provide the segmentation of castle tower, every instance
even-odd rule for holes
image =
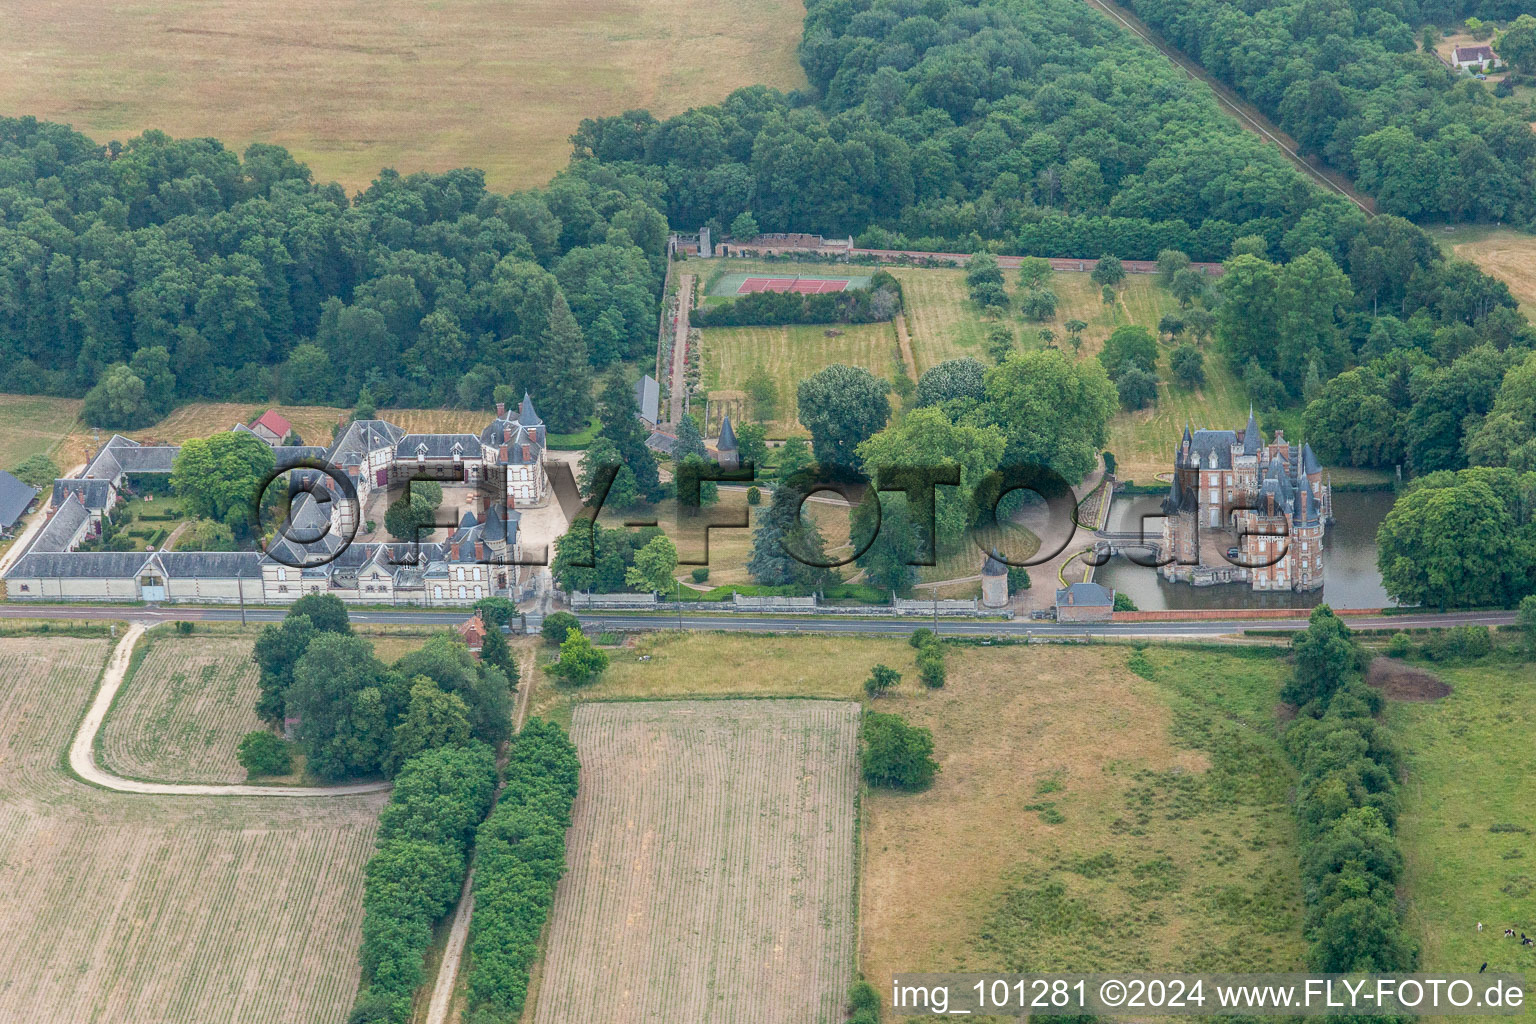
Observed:
[[[739,447],[728,414],[723,418],[716,446],[718,464],[725,469],[737,469],[740,464]]]

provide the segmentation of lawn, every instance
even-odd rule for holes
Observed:
[[[1026,321],[1016,314],[1004,319],[983,313],[969,298],[962,269],[889,267],[903,287],[905,321],[916,366],[913,378],[945,359],[970,357],[990,366],[985,337],[997,322],[1007,323],[1022,347],[1041,348],[1040,329],[1048,326],[1056,335],[1055,344],[1074,359],[1093,358],[1115,328],[1136,323],[1154,331],[1162,316],[1178,309],[1177,303],[1152,275],[1129,275],[1119,288],[1113,306],[1102,302],[1102,290],[1086,272],[1055,272],[1050,283],[1059,300],[1056,316],[1046,323]],[[899,357],[894,337],[880,325],[843,327],[843,335],[828,339],[822,327],[708,329],[703,332],[703,378],[710,395],[712,424],[724,410],[740,417],[748,411],[742,388],[747,377],[760,365],[778,382],[779,415],[769,426],[775,436],[800,429],[793,417],[795,388],[801,379],[832,361],[862,366],[890,379]],[[1207,385],[1193,391],[1168,381],[1167,355],[1172,346],[1164,346],[1158,374],[1164,379],[1156,406],[1140,412],[1118,412],[1110,424],[1109,449],[1117,455],[1120,478],[1149,483],[1158,472],[1166,472],[1184,423],[1215,428],[1240,427],[1247,418],[1247,394],[1211,341],[1205,345]],[[837,273],[836,265],[750,260],[689,261],[706,284],[715,274],[730,271],[821,274]],[[1072,350],[1062,324],[1073,318],[1085,322],[1080,352]],[[1009,270],[1004,275],[1010,295],[1018,302],[1017,273]]]
[[[710,399],[711,424],[718,423],[722,408],[741,417],[745,381],[759,367],[765,368],[777,384],[777,416],[767,424],[770,436],[781,437],[806,431],[797,418],[797,383],[833,363],[864,367],[876,375],[890,380],[899,360],[896,332],[890,323],[856,325],[714,328],[702,330],[702,381]]]
[[[804,11],[798,0],[664,0],[643,4],[618,0],[502,2],[498,0],[343,0],[318,7],[289,0],[212,0],[206,3],[99,4],[86,0],[19,0],[6,8],[7,63],[0,73],[0,105],[9,113],[67,122],[104,144],[154,128],[179,136],[216,136],[237,151],[256,141],[285,145],[323,181],[338,180],[351,191],[366,187],[382,166],[408,172],[469,166],[485,169],[490,186],[503,191],[541,185],[568,162],[570,136],[582,119],[644,107],[661,117],[725,98],[733,89],[759,83],[790,90],[806,84],[795,57]]]
[[[1386,716],[1408,761],[1400,835],[1407,861],[1408,925],[1422,944],[1423,971],[1469,970],[1486,960],[1489,971],[1531,972],[1531,951],[1501,936],[1505,927],[1536,934],[1536,855],[1531,838],[1536,829],[1536,794],[1526,769],[1531,734],[1536,728],[1536,667],[1510,656],[1452,668],[1429,665],[1453,687],[1449,697],[1430,703],[1391,702]]]
[[[108,640],[49,636],[0,638],[7,683],[0,699],[0,891],[11,895],[0,909],[0,924],[8,940],[0,950],[0,1019],[48,1024],[98,1020],[163,1022],[250,1021],[338,1024],[345,1020],[358,983],[363,865],[372,851],[377,816],[386,795],[286,799],[157,797],[97,790],[66,776],[60,759],[96,688],[109,649]]]
[[[1128,969],[1295,970],[1302,964],[1301,899],[1287,798],[1291,775],[1277,744],[1276,693],[1285,667],[1267,651],[1060,645],[950,648],[948,684],[929,691],[916,682],[912,649],[900,639],[692,634],[648,635],[612,653],[612,664],[600,681],[580,691],[541,683],[534,705],[561,721],[586,700],[699,696],[810,696],[864,700],[861,683],[876,662],[889,664],[905,677],[895,693],[872,703],[933,730],[941,773],[923,793],[866,792],[862,805],[860,969],[881,990],[895,971]]]

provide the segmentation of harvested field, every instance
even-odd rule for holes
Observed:
[[[226,636],[176,636],[163,629],[146,635],[147,650],[123,685],[98,737],[98,764],[118,775],[150,781],[228,783],[245,781],[245,772],[236,761],[236,746],[244,733],[265,727],[252,709],[257,696],[257,669],[251,658],[251,642]]]
[[[1389,698],[1406,701],[1433,701],[1442,699],[1450,695],[1451,689],[1447,683],[1435,674],[1424,669],[1408,665],[1396,659],[1378,656],[1372,659],[1368,667],[1365,680],[1370,685],[1381,690]]]
[[[1475,263],[1485,272],[1504,281],[1527,316],[1536,316],[1536,235],[1512,229],[1477,226],[1466,226],[1453,229],[1435,229],[1430,233],[1441,243],[1441,248],[1457,258]]]
[[[532,1024],[630,1024],[641,1021],[686,1021],[690,1024],[803,1024],[839,1021],[854,959],[854,866],[857,704],[821,701],[665,701],[586,704],[575,712],[572,735],[581,755],[581,787],[567,844],[568,872],[556,895],[541,983],[531,1015]]]
[[[0,693],[0,927],[8,938],[0,949],[0,1020],[47,1024],[151,1021],[162,1024],[244,1021],[338,1024],[346,1018],[358,980],[362,874],[385,795],[291,800],[149,797],[99,791],[66,777],[59,760],[90,698],[108,653],[107,641],[50,636],[0,639],[7,685]]]
[[[69,459],[69,453],[61,450],[67,436],[76,429],[81,401],[41,396],[0,394],[0,469],[10,470],[33,455],[52,454],[63,472],[79,461]]]
[[[201,3],[98,4],[84,0],[21,0],[6,5],[6,62],[0,72],[0,104],[8,113],[69,122],[102,144],[157,128],[178,136],[215,136],[237,151],[256,141],[285,145],[323,181],[338,180],[351,192],[366,187],[382,166],[408,172],[476,166],[498,190],[542,185],[568,161],[570,136],[582,119],[644,107],[660,117],[724,99],[733,89],[759,83],[789,90],[806,82],[794,56],[805,11],[797,0],[638,3],[628,0],[498,2],[469,0],[424,4],[403,0],[343,0],[318,6],[286,0],[211,0]]]

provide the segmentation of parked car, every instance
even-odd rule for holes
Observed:
[[[1240,549],[1237,547],[1229,547],[1227,550],[1226,555],[1228,559],[1235,559],[1239,557],[1240,553]]]

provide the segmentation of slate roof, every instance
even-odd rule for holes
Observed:
[[[91,518],[90,513],[75,494],[71,493],[53,514],[37,535],[31,549],[35,552],[62,552],[67,550],[71,541],[82,526]]]
[[[110,500],[112,486],[109,480],[103,479],[62,478],[55,480],[50,503],[55,507],[61,506],[69,495],[74,494],[82,496],[83,505],[91,511],[102,511],[107,508]]]
[[[170,445],[140,445],[132,447],[123,447],[114,449],[112,454],[124,473],[168,474],[172,472],[174,460],[180,450],[180,446]]]
[[[133,578],[146,563],[148,557],[142,552],[40,552],[35,548],[19,560],[6,575],[6,579],[21,578]]]
[[[1198,464],[1200,468],[1230,469],[1232,465],[1231,458],[1231,449],[1238,439],[1234,430],[1215,430],[1199,429],[1194,431],[1191,440],[1191,449],[1193,454],[1198,457]],[[1211,453],[1215,454],[1214,466],[1209,457]]]
[[[324,462],[328,451],[322,446],[280,446],[273,449],[276,468],[285,469],[305,460]]]
[[[8,472],[0,471],[0,527],[7,528],[11,527],[31,503],[40,490],[27,484]]]
[[[371,451],[395,447],[405,434],[404,430],[386,421],[377,419],[353,420],[336,440],[328,451],[327,458],[339,465],[347,463],[363,464]]]
[[[1007,576],[1008,566],[999,558],[995,550],[986,555],[981,572],[983,576]]]
[[[673,436],[657,431],[650,434],[645,443],[647,447],[654,451],[671,455],[678,440]]]
[[[717,452],[738,451],[738,444],[728,415],[723,417],[721,427],[716,446]]]
[[[653,425],[659,421],[659,383],[653,378],[647,374],[642,376],[635,386],[635,401],[639,417],[646,422]]]
[[[1304,443],[1301,452],[1301,472],[1305,475],[1322,472],[1319,461],[1308,443]]]
[[[408,434],[401,438],[396,447],[396,459],[414,459],[421,455],[431,459],[452,459],[456,453],[461,459],[480,459],[483,452],[480,438],[470,434]]]
[[[155,558],[163,568],[166,576],[170,578],[252,578],[261,576],[261,555],[257,552],[231,552],[163,551],[155,554]]]
[[[1070,583],[1065,589],[1056,590],[1056,604],[1077,607],[1113,607],[1113,592],[1100,584],[1089,582]]]
[[[526,390],[520,405],[518,419],[524,426],[537,426],[544,424],[536,411],[529,394]]]
[[[1254,414],[1252,406],[1250,406],[1250,411],[1243,435],[1243,455],[1256,455],[1262,447],[1262,438]]]

